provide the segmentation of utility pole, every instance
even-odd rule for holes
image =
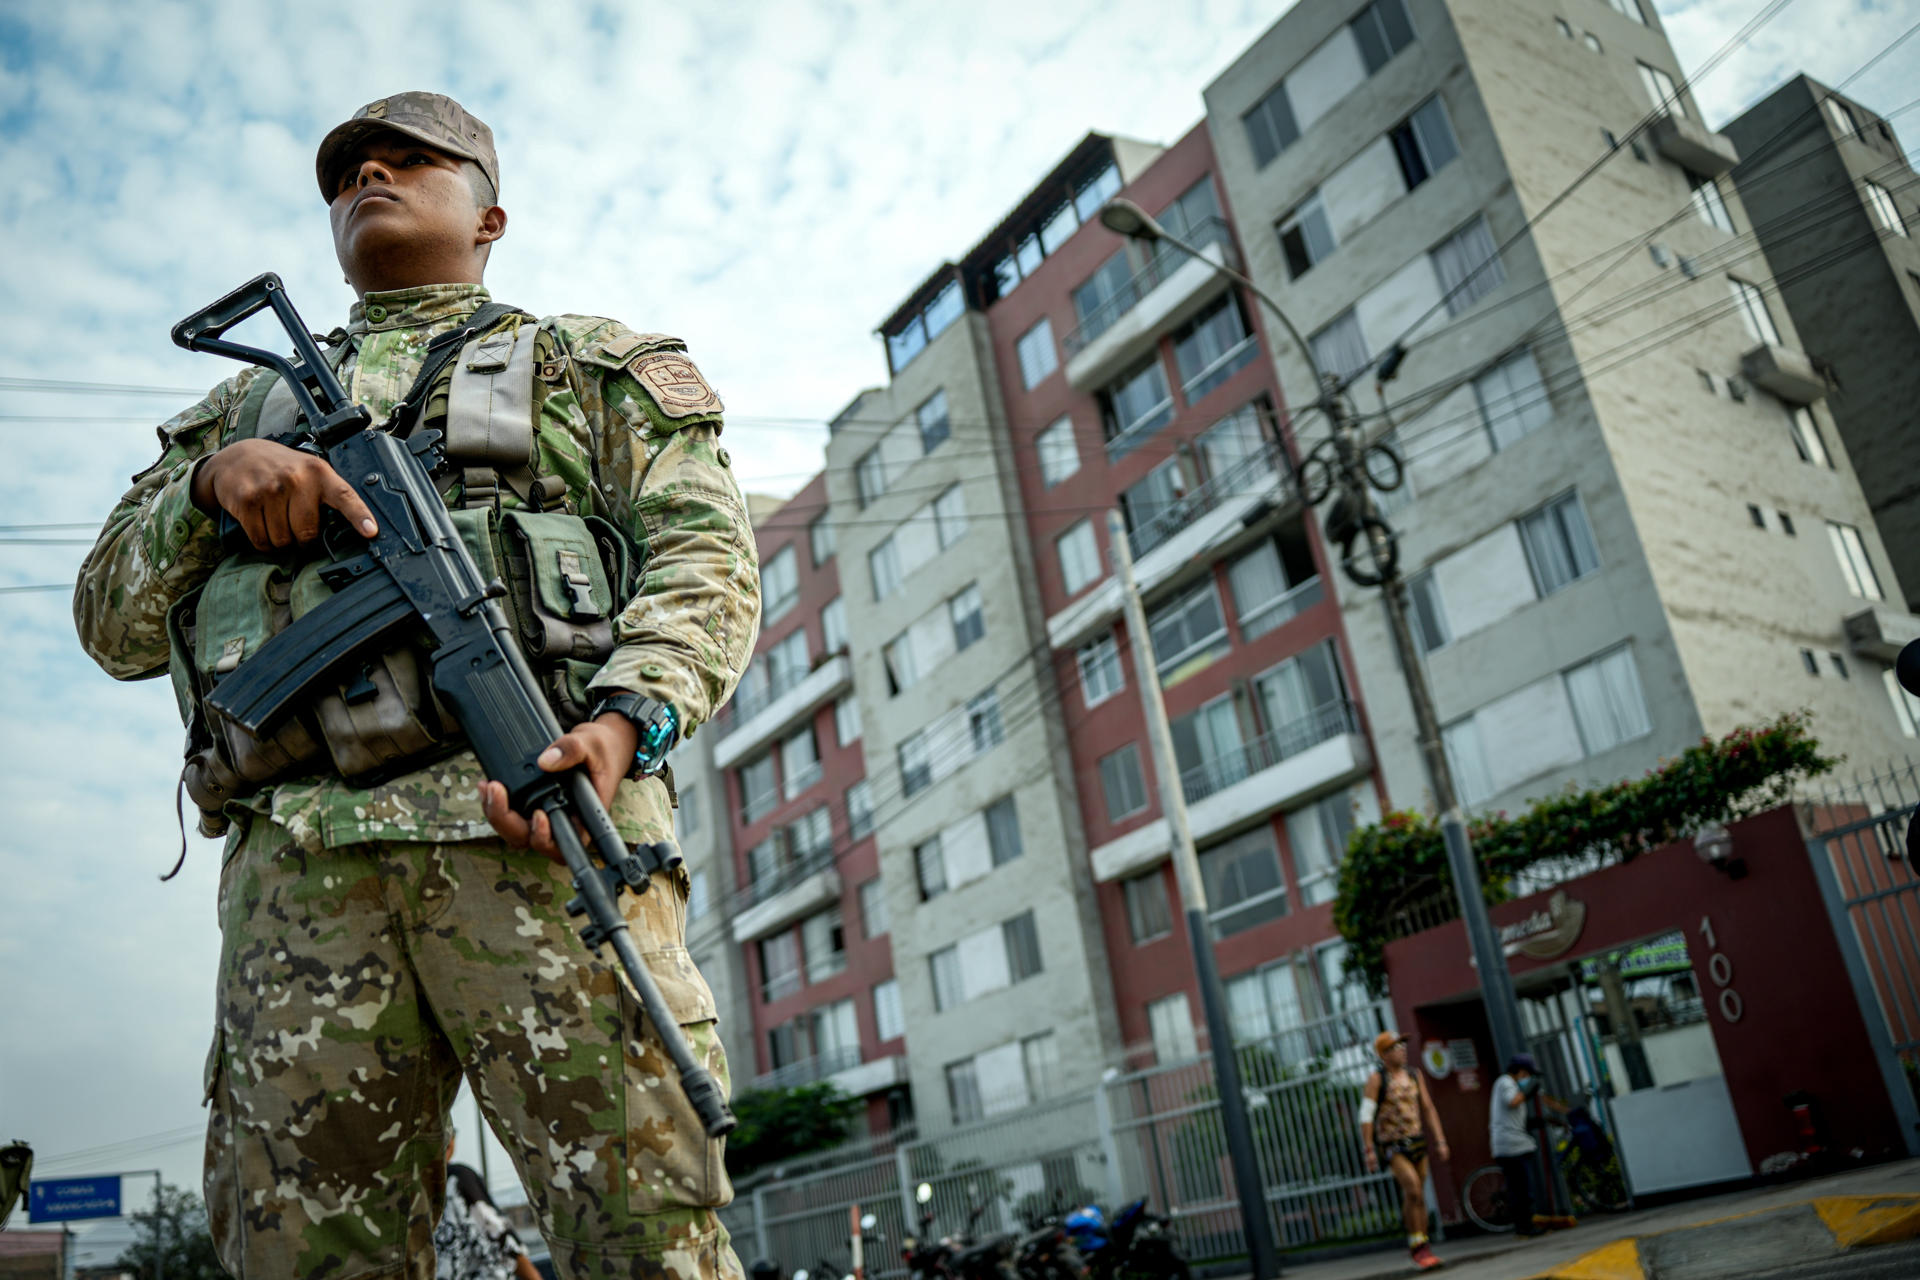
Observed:
[[[1120,513],[1110,509],[1107,515],[1109,545],[1122,597],[1163,812],[1169,826],[1173,861],[1206,1022],[1224,1133],[1239,1199],[1253,1280],[1270,1280],[1281,1273],[1262,1179],[1254,1147],[1208,920],[1206,892],[1198,864],[1150,633],[1134,575],[1130,544]]]

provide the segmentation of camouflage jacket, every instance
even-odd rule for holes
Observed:
[[[635,334],[610,319],[568,315],[539,322],[563,351],[541,351],[536,471],[564,479],[572,510],[590,510],[590,452],[598,447],[602,512],[646,544],[649,558],[641,588],[615,622],[616,649],[592,686],[630,690],[673,704],[688,734],[711,719],[732,692],[756,641],[760,612],[757,554],[744,504],[720,437],[720,403],[702,386],[676,386],[654,371],[660,353],[684,350],[675,339]],[[189,498],[194,464],[229,438],[241,400],[262,370],[247,368],[159,428],[163,453],[119,500],[81,571],[73,604],[77,629],[87,652],[114,678],[132,680],[164,674],[168,663],[167,611],[206,581],[222,557],[214,523]],[[469,751],[397,779],[362,789],[331,775],[281,782],[246,801],[312,849],[381,840],[452,841],[492,837],[477,797],[482,772]],[[431,338],[460,324],[489,298],[481,286],[449,284],[370,294],[352,308],[346,329],[354,348],[341,370],[347,392],[381,421],[412,385]],[[628,840],[671,839],[670,799],[661,779],[623,782],[611,811]],[[425,423],[444,413],[444,385],[426,407]]]

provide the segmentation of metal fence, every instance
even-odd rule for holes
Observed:
[[[900,1275],[899,1244],[915,1215],[914,1188],[926,1181],[939,1229],[959,1230],[978,1206],[978,1233],[1017,1230],[1028,1214],[1099,1200],[1113,1206],[1143,1196],[1171,1217],[1184,1254],[1195,1262],[1244,1256],[1246,1250],[1210,1056],[1130,1072],[1113,1071],[1094,1089],[1008,1110],[980,1122],[933,1133],[901,1131],[744,1178],[723,1218],[742,1253],[777,1258],[786,1268],[846,1267],[852,1205],[875,1215],[881,1242],[866,1260],[870,1275]],[[1390,1006],[1383,1000],[1236,1046],[1275,1238],[1290,1248],[1370,1238],[1399,1231],[1399,1197],[1389,1175],[1365,1173],[1358,1136],[1357,1099],[1372,1065],[1371,1040],[1393,1022]]]

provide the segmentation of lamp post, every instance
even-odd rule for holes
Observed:
[[[1277,302],[1241,273],[1211,259],[1169,232],[1135,202],[1117,197],[1102,208],[1098,220],[1112,232],[1144,242],[1164,242],[1191,257],[1208,263],[1216,272],[1251,292],[1281,324],[1312,373],[1317,392],[1312,405],[1327,417],[1335,456],[1334,479],[1339,491],[1327,519],[1329,535],[1341,542],[1343,567],[1356,584],[1381,588],[1393,639],[1413,707],[1420,747],[1438,810],[1449,865],[1477,971],[1496,1055],[1502,1064],[1526,1046],[1507,960],[1492,928],[1420,654],[1408,621],[1404,581],[1398,571],[1397,536],[1375,508],[1364,459],[1382,446],[1366,443],[1344,395],[1345,381],[1320,369],[1314,352]],[[1387,358],[1395,368],[1405,353],[1397,348]],[[1356,537],[1365,540],[1359,552],[1351,550]]]

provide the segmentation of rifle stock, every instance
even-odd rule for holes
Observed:
[[[433,687],[453,713],[488,778],[504,784],[516,811],[545,811],[575,886],[568,915],[587,918],[581,936],[595,952],[610,943],[709,1137],[727,1134],[736,1122],[715,1079],[696,1059],[632,939],[617,900],[620,891],[646,892],[653,870],[671,870],[680,860],[670,843],[627,848],[583,768],[553,774],[540,769],[536,759],[562,732],[497,602],[504,585],[482,580],[422,460],[436,450],[437,432],[406,442],[373,427],[366,409],[349,401],[277,279],[269,272],[180,323],[172,332],[176,344],[272,368],[286,378],[308,424],[304,434],[372,510],[379,532],[368,540],[328,510],[325,544],[340,558],[322,574],[341,590],[266,643],[215,687],[207,703],[251,734],[266,730],[323,690],[342,682],[345,672],[411,632],[426,648]],[[223,340],[225,329],[270,306],[292,340],[297,359]],[[576,818],[603,865],[596,867],[575,826]]]

